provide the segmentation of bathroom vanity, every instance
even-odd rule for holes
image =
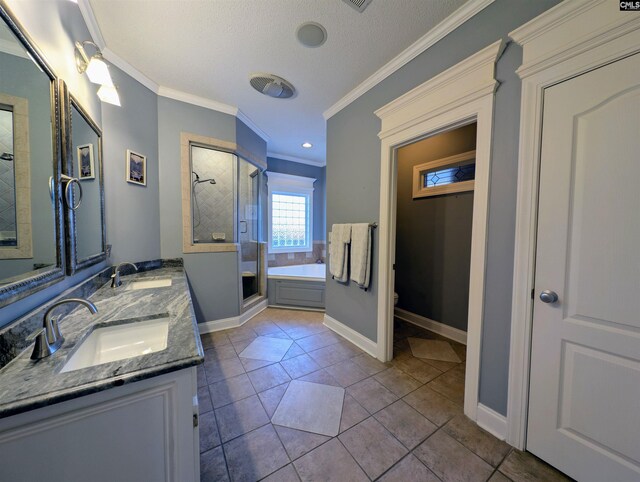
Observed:
[[[65,338],[63,346],[51,356],[34,361],[30,358],[32,345],[18,355],[0,370],[0,480],[41,480],[61,481],[78,480],[105,481],[123,480],[148,481],[199,481],[199,457],[196,365],[202,362],[203,356],[185,273],[179,263],[171,262],[159,268],[122,277],[123,285],[112,289],[109,279],[111,269],[105,270],[61,298],[96,291],[85,295],[99,310],[93,317],[88,310],[77,308],[60,320],[60,329]],[[25,316],[22,324],[32,324],[50,303],[36,313]]]

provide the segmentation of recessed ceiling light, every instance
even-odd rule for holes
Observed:
[[[312,144],[308,142],[304,142],[302,145],[303,148],[307,148],[308,149],[313,147],[313,145]]]
[[[306,22],[299,26],[296,33],[297,38],[304,46],[313,48],[318,47],[325,43],[327,36],[326,29],[318,23],[314,22]]]

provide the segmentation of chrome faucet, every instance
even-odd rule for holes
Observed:
[[[61,334],[57,317],[52,316],[52,311],[60,305],[68,303],[77,303],[86,307],[92,314],[96,314],[98,310],[95,305],[87,300],[79,298],[71,298],[58,301],[49,307],[45,313],[42,328],[30,335],[27,339],[28,342],[35,338],[36,342],[30,359],[38,360],[50,356],[62,346],[64,338]]]
[[[120,268],[125,265],[129,265],[133,267],[137,272],[138,270],[137,266],[133,263],[127,262],[123,262],[114,267],[114,272],[112,276],[111,277],[112,282],[111,283],[111,287],[113,288],[118,287],[122,285],[122,283],[120,279]]]

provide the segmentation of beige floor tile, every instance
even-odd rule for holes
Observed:
[[[262,482],[299,482],[300,480],[297,474],[293,465],[289,464],[262,480]]]
[[[310,352],[320,348],[334,344],[343,340],[343,339],[331,331],[325,332],[309,336],[304,338],[298,339],[296,343],[307,352]]]
[[[208,362],[212,362],[236,357],[237,354],[232,344],[227,344],[229,345],[215,346],[204,351],[205,361]]]
[[[409,455],[398,463],[379,479],[379,482],[439,482],[439,479],[423,464],[413,455]]]
[[[200,482],[224,482],[229,481],[225,458],[224,459],[223,448],[221,446],[203,453],[200,456]]]
[[[432,422],[438,426],[442,426],[452,418],[462,413],[462,408],[453,402],[443,396],[432,390],[426,385],[404,397],[403,400]]]
[[[292,345],[293,341],[289,339],[276,338],[265,336],[259,336],[252,341],[246,348],[239,353],[239,357],[276,362],[281,360]]]
[[[216,422],[216,420],[213,410],[199,416],[199,430],[200,452],[205,452],[221,444],[221,441]]]
[[[298,459],[293,463],[302,481],[317,482],[315,481],[334,482],[355,482],[366,481],[370,480],[336,437]]]
[[[269,423],[269,419],[257,396],[253,396],[214,410],[217,420],[221,438],[223,443]]]
[[[371,414],[375,413],[398,399],[399,398],[373,378],[368,378],[347,388],[347,393],[350,395]]]
[[[288,457],[272,425],[267,425],[223,445],[231,481],[257,481],[276,471],[290,462]]]
[[[351,359],[354,363],[358,365],[363,371],[369,375],[373,375],[386,369],[391,365],[380,362],[380,361],[375,358],[367,354],[362,354]]]
[[[453,481],[484,482],[490,477],[494,470],[491,466],[443,431],[438,431],[412,452],[437,476],[445,482]]]
[[[299,380],[328,385],[340,387],[341,385],[329,372],[325,369],[321,369],[299,378]]]
[[[320,369],[320,367],[308,354],[302,354],[300,356],[281,361],[280,365],[284,368],[291,378],[296,379]]]
[[[309,352],[309,355],[322,367],[326,367],[353,357],[356,355],[356,351],[351,344],[342,342],[331,345]]]
[[[400,443],[374,418],[369,418],[339,435],[339,439],[346,448],[371,479],[375,479],[381,475],[394,464],[407,454],[408,450]]]
[[[347,387],[368,377],[369,375],[363,370],[351,359],[343,361],[324,369],[335,378],[343,387]]]
[[[378,412],[373,416],[402,443],[408,448],[412,449],[418,445],[437,430],[437,426],[431,422],[403,401],[399,400]]]
[[[426,359],[444,361],[458,363],[461,361],[449,342],[440,340],[434,340],[410,337],[408,339],[412,352],[415,357]]]
[[[205,361],[204,366],[208,384],[211,384],[221,380],[239,375],[245,372],[244,368],[238,357],[231,358],[212,362]]]
[[[230,403],[243,399],[255,394],[255,391],[249,379],[246,374],[242,374],[209,385],[209,391],[212,403],[214,408],[219,408]]]
[[[244,368],[247,373],[267,366],[275,364],[277,362],[273,362],[264,360],[260,360],[248,358],[239,357],[242,364]]]
[[[213,408],[208,388],[207,386],[197,388],[197,395],[198,399],[199,413],[202,414],[211,411]]]
[[[302,456],[330,439],[331,437],[319,434],[307,432],[277,425],[274,427],[281,441],[283,444],[288,455],[291,460],[294,460]]]
[[[508,444],[500,440],[480,427],[464,415],[459,415],[450,420],[443,428],[444,431],[484,460],[494,467],[496,467],[500,464],[511,448]]]
[[[401,370],[422,383],[426,383],[440,375],[442,371],[408,353],[406,353],[393,359],[391,363],[393,366]]]
[[[258,394],[260,400],[269,418],[271,418],[277,407],[288,386],[288,382],[283,384],[264,391]]]
[[[201,340],[204,350],[217,346],[229,345],[231,343],[229,339],[227,334],[222,332],[215,332],[211,333],[201,334]]]
[[[255,389],[258,393],[291,380],[291,379],[283,368],[279,364],[275,364],[249,372],[248,375]]]
[[[354,398],[347,394],[346,393],[344,401],[340,427],[340,434],[369,417],[370,415]]]
[[[305,352],[299,345],[298,345],[294,342],[283,358],[283,360],[299,356],[306,353]]]
[[[515,482],[543,482],[552,482],[567,481],[572,480],[563,474],[528,452],[523,452],[514,449],[510,453],[499,467],[499,471]]]
[[[463,375],[461,376],[455,368],[430,381],[427,386],[454,402],[460,405],[464,405],[464,397],[465,379]]]
[[[418,381],[397,368],[393,367],[375,375],[374,378],[381,383],[398,397],[402,397],[415,390],[423,384]]]
[[[324,435],[331,436],[338,435],[344,396],[344,388],[307,382],[296,380],[292,380],[272,418],[273,424]]]

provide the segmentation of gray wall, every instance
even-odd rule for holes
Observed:
[[[134,262],[160,258],[159,164],[158,159],[158,107],[156,94],[111,64],[110,71],[119,92],[122,107],[104,103],[102,107],[104,169],[106,206],[105,211],[107,227],[107,243],[112,245],[111,262],[116,263],[127,261]],[[147,157],[147,187],[125,182],[125,160],[127,148]]]
[[[425,317],[462,330],[467,331],[472,218],[473,214],[473,191],[430,197],[413,199],[413,166],[475,149],[476,137],[476,123],[422,140],[399,149],[397,154],[398,164],[396,236],[396,252],[395,289],[399,296],[398,307]]]
[[[158,130],[160,178],[160,202],[161,254],[163,258],[183,257],[188,278],[190,282],[196,315],[199,322],[228,318],[239,315],[240,298],[238,272],[238,258],[236,252],[183,254],[182,245],[182,226],[180,133],[184,131],[227,141],[236,142],[236,117],[167,98],[158,97]]]
[[[380,142],[377,136],[381,126],[375,110],[480,50],[500,38],[506,38],[510,31],[558,3],[554,0],[498,0],[327,121],[327,225],[343,222],[364,222],[377,220],[379,212]],[[517,161],[520,83],[514,73],[522,54],[516,46],[510,45],[498,63],[498,79],[503,82],[496,94],[492,160],[486,293],[480,383],[480,402],[502,414],[506,414],[508,355],[510,328],[511,288],[513,264],[515,179]],[[327,280],[327,313],[372,340],[377,340],[377,246],[374,238],[374,261],[372,269],[373,288],[366,292],[352,285],[344,286]]]
[[[326,168],[313,166],[271,157],[267,157],[267,170],[269,171],[306,177],[315,178],[313,198],[313,241],[324,241],[326,238],[326,206],[325,202],[326,194]]]

